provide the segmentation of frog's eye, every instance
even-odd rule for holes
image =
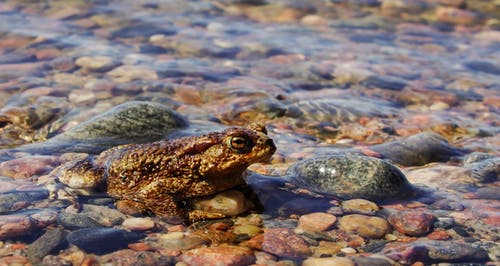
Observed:
[[[233,136],[228,139],[228,146],[232,149],[237,151],[244,152],[248,150],[250,145],[248,138],[241,136]]]

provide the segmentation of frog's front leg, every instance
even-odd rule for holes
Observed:
[[[166,195],[160,199],[154,198],[122,198],[116,202],[117,209],[124,213],[131,215],[146,214],[153,214],[157,215],[166,221],[173,224],[179,224],[185,221],[188,216],[188,212],[176,203],[172,197]]]

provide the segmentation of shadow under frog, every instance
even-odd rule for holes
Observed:
[[[242,176],[249,165],[259,162],[268,162],[277,149],[273,142],[268,136],[266,128],[261,124],[255,123],[244,127],[233,127],[220,132],[209,133],[204,135],[186,137],[169,141],[161,141],[145,144],[132,144],[118,146],[107,150],[95,157],[88,157],[82,160],[61,165],[53,171],[52,175],[56,176],[60,182],[73,189],[87,189],[104,188],[108,195],[116,199],[118,208],[127,212],[153,213],[173,223],[185,221],[194,221],[207,218],[221,218],[225,216],[220,213],[212,213],[199,210],[188,210],[182,206],[182,202],[191,198],[214,194],[245,183]]]

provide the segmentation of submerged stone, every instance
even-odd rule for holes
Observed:
[[[76,230],[69,234],[67,238],[68,242],[75,245],[84,251],[93,253],[102,254],[117,250],[122,248],[126,248],[127,244],[139,240],[145,236],[143,233],[131,232],[124,230],[112,228],[86,228],[84,229]]]
[[[56,248],[56,247],[61,246],[65,243],[68,232],[66,230],[59,228],[50,228],[41,236],[27,247],[26,252],[32,263],[40,263],[42,259]]]
[[[465,151],[456,147],[452,146],[443,138],[437,134],[430,132],[424,132],[391,142],[373,146],[370,148],[380,154],[385,158],[389,159],[399,164],[408,166],[423,165],[432,162],[441,162],[446,161],[455,156],[462,156],[465,152]]]
[[[173,110],[163,105],[157,103],[141,101],[131,101],[119,105],[100,115],[94,117],[43,143],[25,146],[20,149],[43,154],[58,152],[77,152],[98,153],[108,148],[122,144],[151,142],[161,139],[174,130],[187,126],[187,121],[179,114]]]
[[[500,173],[500,157],[484,153],[475,152],[468,155],[464,157],[464,166],[469,169],[470,176],[479,181],[484,183],[497,181]]]
[[[363,198],[373,200],[386,200],[411,195],[413,194],[413,189],[403,173],[395,166],[383,160],[375,158],[363,156],[346,154],[348,155],[340,155],[316,158],[300,161],[288,169],[286,178],[290,182],[296,185],[318,193],[326,194],[346,199],[357,198]]]

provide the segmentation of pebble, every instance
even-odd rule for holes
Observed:
[[[337,257],[330,257],[328,258],[309,258],[305,260],[302,262],[302,266],[328,266],[332,265],[341,266],[355,266],[356,264],[351,260],[347,258]]]
[[[227,216],[235,216],[245,212],[249,210],[252,205],[245,197],[242,192],[235,190],[227,190],[212,196],[205,197],[201,198],[196,198],[190,201],[190,202],[194,209],[214,213],[219,213],[223,214]]]
[[[30,235],[36,228],[34,221],[29,217],[21,215],[0,215],[0,240],[4,240],[12,237],[16,237]]]
[[[297,232],[320,232],[325,231],[331,228],[335,223],[337,219],[334,215],[326,213],[316,212],[318,213],[313,213],[302,215],[299,219],[298,225],[296,231]]]
[[[145,80],[152,81],[160,79],[157,72],[147,68],[143,67],[128,65],[122,65],[124,66],[119,66],[108,72],[107,71],[107,75],[111,77],[114,82],[121,83],[125,83],[130,82],[136,80]]]
[[[122,222],[122,227],[125,229],[132,231],[144,231],[152,229],[156,226],[153,220],[149,218],[134,217],[132,218],[128,218]]]
[[[349,200],[343,201],[341,203],[341,207],[343,211],[348,213],[369,214],[373,214],[379,210],[380,208],[376,203],[363,199],[353,199]]]
[[[333,242],[327,241],[319,241],[319,242],[318,246],[313,246],[311,247],[313,254],[312,252],[312,257],[326,257],[333,256],[338,253],[340,252],[343,247],[340,243]]]
[[[124,230],[112,228],[84,228],[86,229],[81,229],[71,232],[67,237],[68,242],[87,252],[91,253],[102,254],[111,252],[119,249],[126,248],[128,243],[134,242],[140,239],[144,238],[144,234],[136,232],[131,232]]]
[[[89,204],[83,204],[82,209],[77,213],[73,206],[69,206],[66,210],[68,212],[75,213],[86,216],[91,219],[104,226],[110,227],[111,226],[118,225],[122,224],[126,217],[126,216],[117,210],[116,209],[112,209],[106,206],[95,205]]]
[[[108,148],[121,144],[159,140],[172,131],[186,126],[187,122],[182,116],[173,110],[163,105],[157,103],[141,101],[131,101],[119,105],[105,112],[71,128],[63,133],[52,138],[48,141],[37,146],[28,147],[31,149],[44,150],[40,152],[61,151],[89,152],[97,153]]]
[[[99,258],[99,265],[174,265],[176,261],[173,256],[168,256],[160,254],[157,252],[139,251],[135,251],[128,249],[123,249],[104,255]]]
[[[244,224],[246,225],[240,225],[233,227],[232,231],[234,234],[241,235],[246,235],[252,237],[262,232],[262,228],[258,226],[249,224]]]
[[[444,162],[450,160],[450,158],[464,155],[464,151],[456,147],[451,146],[446,140],[436,133],[424,132],[398,140],[377,145],[371,146],[370,149],[382,155],[383,157],[402,165],[409,166],[414,166],[423,165],[432,162]]]
[[[246,247],[223,244],[222,245],[198,248],[183,252],[183,253],[180,257],[181,261],[190,265],[205,265],[209,266],[222,265],[249,265],[255,263],[255,257],[252,250]]]
[[[452,7],[438,7],[436,10],[437,21],[463,26],[469,26],[475,23],[477,19],[477,15],[470,11],[456,8]]]
[[[80,67],[86,70],[90,71],[101,72],[105,72],[112,69],[113,68],[117,65],[116,61],[111,57],[107,56],[96,56],[92,57],[88,56],[84,56],[77,59],[76,58],[75,64]]]
[[[70,230],[73,230],[94,227],[102,227],[104,226],[93,219],[82,213],[62,212],[57,216],[57,220],[58,224]]]
[[[49,191],[43,188],[32,187],[27,187],[23,190],[10,192],[11,193],[0,194],[0,213],[22,209],[37,201],[45,199],[49,197]],[[16,189],[20,190],[21,186]]]
[[[154,248],[164,249],[170,251],[174,251],[189,250],[200,246],[209,243],[207,239],[194,234],[186,234],[182,232],[170,232],[172,233],[160,234],[153,237],[149,237],[144,240],[145,242]]]
[[[308,189],[315,192],[327,194],[347,199],[354,198],[363,198],[375,200],[397,198],[402,196],[411,194],[412,189],[404,174],[395,166],[385,161],[375,158],[349,154],[342,155],[309,159],[300,161],[289,168],[285,178],[295,185]]]
[[[435,216],[429,213],[424,211],[414,210],[409,210],[407,211],[401,211],[395,212],[389,215],[387,219],[390,224],[399,232],[406,235],[411,236],[420,236],[424,235],[428,233],[432,230],[432,226],[436,218]]]
[[[418,240],[410,243],[400,243],[388,244],[382,252],[385,256],[403,263],[410,264],[418,261],[426,263],[441,262],[483,262],[488,260],[488,253],[477,245],[455,241]]]
[[[28,156],[7,161],[0,163],[0,175],[15,178],[27,178],[34,177],[38,175],[42,175],[47,173],[55,167],[60,164],[60,160],[56,156],[38,155]]]
[[[309,246],[308,243],[291,229],[283,228],[264,228],[264,234],[257,235],[248,241],[244,242],[246,246],[261,250],[277,256],[285,258],[296,259],[305,257],[310,254]]]
[[[384,219],[380,217],[376,217],[358,214],[350,214],[340,218],[338,228],[348,233],[358,234],[363,237],[377,239],[381,238],[392,231],[390,224]]]
[[[55,248],[62,245],[66,241],[66,237],[68,233],[66,230],[58,228],[48,228],[45,233],[34,241],[34,242],[27,246],[26,251],[28,257],[32,263],[40,263],[46,255],[54,251]]]

